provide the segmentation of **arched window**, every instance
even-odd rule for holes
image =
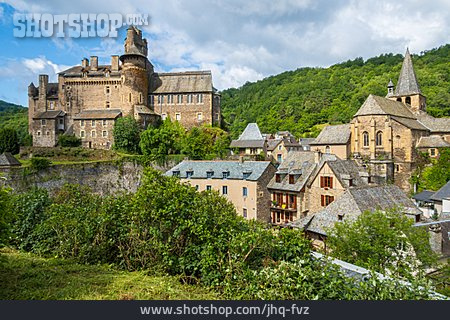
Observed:
[[[329,154],[330,152],[330,146],[326,146],[325,149],[325,153]]]
[[[363,132],[363,145],[364,147],[368,147],[369,145],[369,136],[368,132]]]
[[[411,97],[406,97],[405,99],[405,103],[410,105],[411,103]]]
[[[402,100],[399,96],[399,98],[397,98],[397,101],[402,102]]]
[[[382,131],[378,131],[376,135],[376,146],[382,146]]]

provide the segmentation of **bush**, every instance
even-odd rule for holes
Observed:
[[[73,135],[60,135],[58,139],[58,142],[59,146],[64,147],[77,147],[81,146],[81,139],[80,139]]]
[[[46,158],[36,157],[32,157],[31,160],[31,167],[33,170],[38,172],[39,171],[44,170],[50,166],[51,165],[51,161]]]
[[[18,154],[20,149],[19,139],[16,130],[9,128],[2,128],[4,129],[0,129],[0,154],[4,153],[5,152],[9,152],[13,154]]]
[[[11,208],[10,193],[11,189],[1,186],[0,187],[0,247],[7,243],[10,235],[10,225],[13,215],[12,217],[10,206]],[[0,177],[0,179],[4,177]]]

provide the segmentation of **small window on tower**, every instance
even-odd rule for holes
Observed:
[[[181,114],[180,113],[176,113],[175,115],[175,119],[176,121],[180,121],[181,119]]]
[[[108,110],[110,107],[110,102],[108,101],[106,103],[105,101],[105,106]]]
[[[105,87],[105,92],[106,94],[110,94],[110,87],[108,86]]]
[[[411,97],[406,97],[405,99],[405,103],[411,105]]]

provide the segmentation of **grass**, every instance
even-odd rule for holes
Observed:
[[[67,260],[51,258],[45,259],[32,254],[19,252],[14,249],[0,249],[0,300],[145,300],[211,300],[219,298],[218,294],[200,286],[184,284],[180,282],[180,278],[172,276],[157,276],[149,275],[144,272],[135,272],[119,271],[104,265],[83,265]]]

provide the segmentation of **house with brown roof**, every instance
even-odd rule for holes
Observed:
[[[73,134],[81,139],[84,147],[91,148],[110,149],[114,141],[112,129],[117,118],[124,116],[131,116],[144,128],[155,123],[160,118],[171,117],[187,129],[205,124],[210,125],[220,125],[220,97],[213,85],[211,71],[197,71],[173,73],[155,73],[154,68],[148,57],[148,45],[140,30],[134,26],[129,26],[124,45],[124,53],[120,56],[112,54],[110,64],[99,64],[98,57],[83,58],[80,64],[58,73],[58,82],[50,83],[48,75],[40,75],[38,88],[32,82],[28,88],[29,106],[28,110],[29,120],[29,132],[33,137],[33,146],[52,147],[57,146],[59,134]]]

